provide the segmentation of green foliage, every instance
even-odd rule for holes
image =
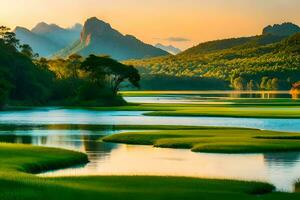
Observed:
[[[81,64],[81,69],[87,73],[89,80],[95,83],[99,86],[111,88],[110,89],[115,96],[119,89],[121,83],[127,80],[135,87],[139,87],[140,76],[137,70],[132,66],[128,66],[118,62],[110,58],[105,56],[99,57],[91,55]]]
[[[85,60],[80,55],[72,55],[67,59],[48,60],[44,58],[38,59],[36,54],[32,50],[30,46],[26,44],[20,45],[14,34],[10,32],[8,28],[0,26],[0,108],[9,102],[11,104],[24,104],[35,105],[52,103],[53,104],[76,104],[81,105],[81,101],[94,101],[93,105],[98,101],[100,105],[109,105],[109,101],[113,103],[110,105],[124,104],[124,101],[117,93],[122,82],[127,81],[137,87],[139,86],[140,77],[138,72],[134,67],[125,65],[107,57],[103,57],[91,56]]]
[[[130,132],[106,136],[102,141],[131,144],[152,145],[156,147],[169,148],[179,148],[190,149],[197,152],[222,153],[258,153],[265,152],[288,151],[296,151],[300,149],[300,134],[267,131],[263,131],[254,129],[232,128],[219,128],[221,127],[213,128],[214,127],[206,128],[202,127],[197,130],[186,130],[178,128],[178,130],[157,130],[159,127],[155,131],[137,132]]]
[[[144,80],[148,77],[159,77],[164,76],[168,77],[191,78],[197,78],[202,79],[209,78],[221,81],[237,89],[247,89],[250,81],[253,88],[268,90],[272,89],[290,89],[292,84],[298,81],[300,76],[300,33],[285,39],[280,36],[267,35],[259,36],[249,39],[234,39],[222,41],[217,41],[201,44],[178,55],[174,56],[167,56],[141,60],[131,60],[123,62],[137,67]],[[272,81],[267,85],[263,77],[267,77]],[[213,89],[225,89],[219,84]]]
[[[21,101],[32,104],[39,104],[44,102],[48,99],[50,91],[49,86],[51,82],[55,75],[46,68],[41,68],[33,63],[32,58],[28,55],[21,53],[17,50],[17,45],[11,35],[10,36],[8,40],[4,35],[0,41],[0,67],[1,97],[1,101],[2,106],[8,99],[11,101]],[[30,48],[26,49],[30,51]]]
[[[48,200],[61,199],[82,199],[91,200],[100,197],[104,200],[134,200],[143,199],[147,200],[164,199],[205,199],[210,200],[219,199],[223,200],[242,199],[248,200],[257,199],[299,199],[298,193],[280,193],[274,192],[274,186],[267,183],[237,181],[229,180],[199,179],[195,178],[173,177],[135,176],[107,176],[73,177],[42,178],[29,173],[60,168],[86,162],[88,158],[84,154],[70,151],[50,148],[38,147],[34,147],[26,145],[6,144],[0,144],[0,199],[4,200],[23,199],[21,200],[42,199]]]

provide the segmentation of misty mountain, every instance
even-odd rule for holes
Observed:
[[[119,60],[136,59],[168,55],[167,52],[148,44],[146,44],[135,37],[131,35],[124,35],[119,32],[111,27],[111,25],[94,17],[89,19],[85,23],[82,31],[80,40],[79,40],[72,45],[64,49],[55,55],[55,57],[66,57],[70,55],[75,53],[79,54],[83,56],[87,56],[91,54],[102,55],[109,55],[113,58]]]
[[[56,52],[60,50],[61,48],[60,46],[56,44],[52,41],[46,38],[36,34],[25,28],[21,27],[16,27],[14,31],[16,35],[16,36],[20,41],[23,44],[29,44],[35,53],[37,53],[41,56],[46,57],[51,55]]]
[[[82,29],[82,25],[76,24],[72,27],[66,29],[62,28],[55,24],[49,24],[42,22],[35,26],[31,31],[23,27],[16,27],[14,31],[16,35],[16,37],[20,40],[22,44],[29,44],[33,49],[37,53],[41,56],[48,57],[60,50],[73,43],[80,37],[80,33]]]
[[[181,52],[181,51],[180,49],[175,47],[171,45],[164,45],[160,43],[159,43],[155,45],[155,47],[161,49],[170,53],[171,54],[175,55]]]
[[[79,24],[74,25],[74,27],[67,29],[62,28],[55,24],[47,24],[43,22],[42,22],[38,24],[30,31],[40,36],[44,37],[50,40],[62,48],[66,47],[67,46],[76,41],[80,37],[80,33],[83,27]]]

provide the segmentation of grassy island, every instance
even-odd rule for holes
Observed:
[[[56,178],[44,178],[36,176],[31,173],[60,168],[87,162],[87,156],[80,153],[64,150],[24,145],[8,144],[0,143],[0,200],[22,199],[26,200],[33,199],[76,199],[80,198],[89,199],[93,199],[96,197],[103,199],[163,199],[167,198],[178,199],[185,197],[192,198],[202,196],[211,199],[222,196],[227,199],[235,198],[237,199],[241,198],[252,199],[258,194],[272,193],[274,187],[270,184],[250,182],[205,180],[190,178],[152,177],[120,177],[116,176],[96,177],[78,177]]]
[[[122,133],[109,136],[103,138],[103,141],[108,142],[147,145],[154,145],[155,147],[172,148],[177,148],[190,149],[196,152],[223,153],[252,153],[267,152],[290,151],[300,151],[300,134],[296,133],[292,133],[269,131],[265,131],[256,129],[234,128],[210,127],[177,127],[176,129],[160,126],[153,126],[151,131],[139,131]]]

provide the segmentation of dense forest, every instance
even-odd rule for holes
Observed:
[[[136,87],[139,87],[139,83],[140,77],[138,72],[133,66],[129,66],[118,62],[106,56],[97,56],[91,55],[86,58],[76,55],[72,55],[67,59],[48,60],[44,58],[39,58],[39,56],[33,52],[30,46],[25,44],[21,45],[15,36],[15,33],[11,32],[8,28],[1,26],[0,29],[0,107],[7,105],[118,105],[126,103],[117,93],[122,83],[126,82],[131,84]]]
[[[290,36],[263,34],[264,35],[245,38],[236,38],[203,43],[175,56],[166,56],[140,60],[129,60],[124,63],[132,65],[138,68],[143,78],[142,87],[147,89],[150,81],[156,84],[150,89],[166,89],[163,87],[170,87],[174,89],[227,89],[231,88],[239,90],[291,90],[292,84],[300,80],[300,32]]]

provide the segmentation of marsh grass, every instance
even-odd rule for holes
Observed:
[[[131,176],[109,176],[75,177],[45,178],[35,176],[32,173],[69,166],[77,163],[84,163],[88,160],[84,154],[71,151],[41,147],[35,147],[27,145],[6,144],[0,143],[0,200],[9,200],[20,199],[24,200],[39,199],[51,200],[58,199],[99,199],[107,200],[170,199],[192,199],[196,198],[215,199],[253,199],[258,195],[273,195],[274,186],[266,183],[236,181],[224,180],[215,180],[191,178],[175,177]]]
[[[62,199],[67,200],[79,199],[92,200],[96,199],[111,200],[157,200],[172,199],[176,200],[189,199],[223,200],[258,199],[264,200],[271,199],[300,199],[298,194],[294,194],[274,192],[274,186],[266,183],[225,180],[203,179],[179,177],[132,176],[105,176],[44,178],[31,174],[33,173],[67,167],[76,164],[88,162],[85,154],[71,151],[52,148],[36,147],[28,145],[10,144],[0,143],[0,200],[29,200],[36,199],[53,200]],[[173,126],[141,126],[139,130],[156,128],[158,131],[175,132],[171,134],[167,133],[162,137],[179,137],[177,130],[188,131],[190,137],[197,137],[199,139],[207,139],[213,136],[209,134],[199,136],[195,131],[220,130],[219,128],[213,128],[197,127],[197,130],[193,127]],[[153,141],[157,139],[157,134],[154,134],[152,138],[147,137],[147,139]],[[118,128],[131,128],[135,128],[132,126],[121,126]],[[61,128],[67,128],[63,124]],[[237,131],[241,129],[231,129]],[[225,130],[231,130],[227,128]]]
[[[282,132],[266,131],[255,129],[231,128],[224,128],[220,127],[216,128],[212,127],[207,128],[201,127],[201,128],[187,129],[165,130],[167,129],[152,131],[130,132],[122,133],[104,137],[102,140],[106,142],[110,142],[131,144],[152,145],[156,147],[169,148],[179,148],[190,149],[196,152],[219,153],[250,153],[273,152],[298,151],[300,150],[300,134],[296,133],[288,133]],[[155,127],[158,129],[161,127]]]

